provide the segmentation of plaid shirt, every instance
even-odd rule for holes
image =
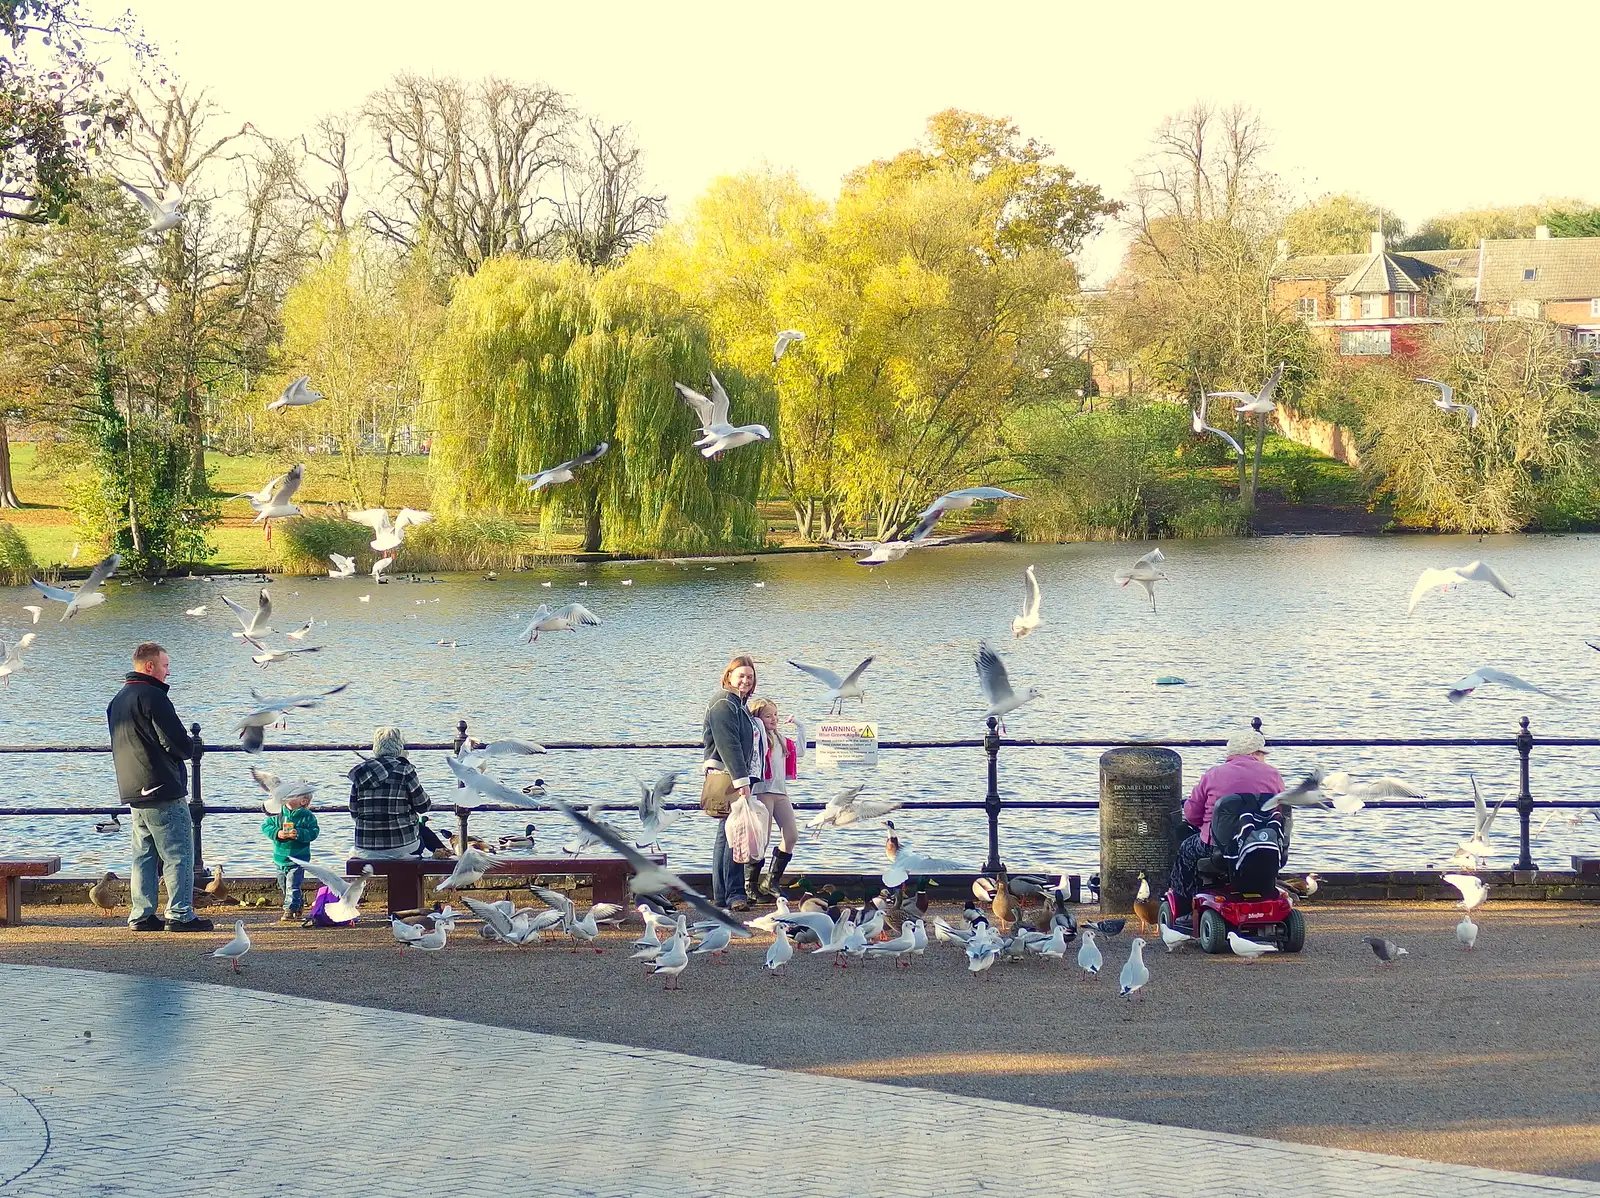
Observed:
[[[384,850],[402,848],[420,840],[418,815],[429,810],[431,803],[410,762],[399,756],[369,758],[351,769],[348,775],[352,783],[349,807],[353,817],[356,849]]]

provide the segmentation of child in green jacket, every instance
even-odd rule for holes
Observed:
[[[310,860],[310,843],[319,833],[317,818],[309,811],[310,795],[299,795],[285,800],[282,814],[268,815],[262,825],[262,832],[274,842],[274,859],[284,897],[284,910],[279,922],[300,922],[303,903],[303,863]]]

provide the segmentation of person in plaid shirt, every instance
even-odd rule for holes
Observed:
[[[351,769],[348,775],[352,784],[349,805],[353,818],[356,856],[378,859],[395,859],[419,854],[421,846],[419,816],[430,809],[431,802],[406,754],[403,733],[396,727],[375,729],[372,756]]]

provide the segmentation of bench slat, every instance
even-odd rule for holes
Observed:
[[[59,857],[38,859],[26,859],[0,860],[0,877],[9,876],[45,876],[59,872],[61,864]]]
[[[498,859],[486,876],[505,875],[517,877],[565,874],[588,874],[593,880],[595,902],[627,902],[627,880],[631,871],[628,861],[619,857],[587,858],[543,858],[506,857]],[[456,868],[454,859],[418,858],[376,859],[350,858],[346,864],[346,874],[359,875],[369,865],[375,875],[387,877],[388,907],[391,913],[416,909],[421,903],[421,881],[424,876],[442,876],[450,874]],[[650,859],[658,864],[665,864],[665,855],[655,854]]]

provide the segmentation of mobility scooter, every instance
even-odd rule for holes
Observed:
[[[1214,954],[1229,951],[1227,935],[1230,930],[1247,939],[1273,944],[1282,952],[1300,953],[1305,939],[1305,919],[1276,879],[1287,861],[1292,825],[1292,809],[1281,807],[1263,813],[1261,805],[1273,796],[1262,794],[1236,794],[1222,797],[1211,812],[1212,851],[1198,862],[1199,882],[1190,911],[1178,911],[1176,897],[1170,889],[1159,901],[1158,922],[1194,937],[1204,951]],[[1175,831],[1180,840],[1199,831],[1174,814]]]

